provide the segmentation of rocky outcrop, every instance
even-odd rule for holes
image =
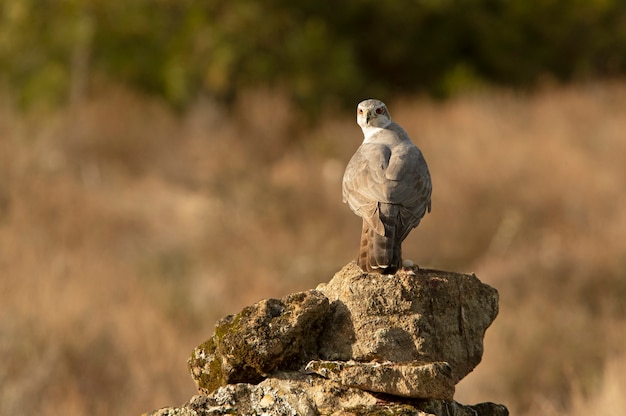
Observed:
[[[451,400],[424,399],[426,400],[404,399],[388,395],[376,394],[356,388],[349,387],[326,379],[297,372],[278,372],[257,385],[247,383],[233,384],[221,387],[209,395],[196,395],[190,401],[179,407],[166,408],[150,413],[149,416],[214,416],[227,414],[277,416],[295,415],[312,416],[320,415],[353,416],[371,415],[434,416],[508,416],[508,411],[504,406],[492,403],[483,403],[472,406],[463,405]]]
[[[453,398],[455,384],[452,379],[450,366],[444,362],[426,363],[422,364],[418,362],[402,363],[385,362],[381,363],[359,363],[351,360],[346,362],[340,361],[312,361],[305,367],[308,372],[316,374],[345,386],[353,387],[372,392],[385,393],[402,397],[415,398],[428,398],[449,400]]]
[[[385,414],[466,416],[508,415],[506,407],[489,403],[472,406],[463,406],[453,401],[454,385],[477,366],[482,358],[484,333],[498,313],[498,294],[495,289],[480,282],[476,276],[442,271],[413,269],[399,271],[394,275],[366,274],[352,262],[339,271],[329,283],[320,285],[317,289],[290,295],[284,298],[263,300],[219,321],[212,337],[192,351],[189,367],[200,393],[183,406],[155,411],[151,415],[212,415],[223,414],[310,415]]]
[[[309,291],[290,295],[280,300],[274,299],[263,300],[254,305],[244,308],[240,313],[224,318],[218,322],[213,336],[194,350],[189,361],[190,370],[202,393],[208,393],[223,385],[248,382],[255,383],[262,381],[269,373],[278,369],[296,369],[307,363],[310,357],[317,356],[318,340],[322,326],[326,322],[330,307],[328,299],[319,291]]]
[[[404,270],[392,275],[364,274],[356,264],[351,263],[333,277],[329,283],[320,285],[318,289],[328,297],[333,307],[330,320],[321,336],[320,355],[326,359],[346,361],[352,359],[360,362],[377,361],[408,362],[412,361],[429,362],[443,361],[450,364],[455,384],[476,367],[482,358],[484,333],[498,313],[498,294],[495,289],[482,283],[473,275],[431,270]]]

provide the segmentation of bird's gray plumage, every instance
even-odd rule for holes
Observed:
[[[367,272],[393,273],[402,266],[401,244],[411,230],[417,226],[426,212],[430,212],[432,187],[429,171],[425,160],[421,152],[412,142],[403,128],[391,120],[388,110],[382,101],[370,99],[360,102],[357,108],[357,122],[364,132],[364,140],[351,159],[346,168],[343,179],[343,201],[347,203],[353,211],[363,219],[361,246],[358,263]]]

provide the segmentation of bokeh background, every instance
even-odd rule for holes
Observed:
[[[131,415],[184,402],[196,392],[185,362],[192,349],[211,335],[215,321],[265,297],[279,297],[323,283],[357,254],[361,221],[340,201],[343,169],[362,138],[353,110],[360,99],[381,98],[425,153],[433,178],[433,210],[405,242],[404,254],[422,266],[472,273],[501,292],[500,315],[487,333],[483,363],[457,386],[457,400],[468,404],[489,400],[506,404],[514,415],[618,415],[626,408],[626,3],[619,0],[436,0],[392,1],[348,0],[331,4],[317,1],[189,0],[0,0],[0,415]]]

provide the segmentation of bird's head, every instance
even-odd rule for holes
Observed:
[[[375,99],[368,99],[359,103],[357,107],[357,124],[364,130],[374,127],[377,128],[385,128],[392,122],[387,107],[382,101]]]

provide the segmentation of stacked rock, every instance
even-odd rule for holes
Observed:
[[[281,299],[263,300],[219,321],[211,338],[193,350],[188,364],[200,393],[181,407],[163,409],[150,413],[151,416],[240,414],[245,415],[350,415],[385,414],[452,416],[508,416],[506,407],[491,403],[468,406],[453,401],[455,385],[478,365],[482,358],[484,333],[498,314],[498,293],[494,288],[482,283],[473,275],[425,269],[404,269],[393,275],[366,274],[355,263],[349,263],[329,283],[319,285],[317,289],[289,295]]]

